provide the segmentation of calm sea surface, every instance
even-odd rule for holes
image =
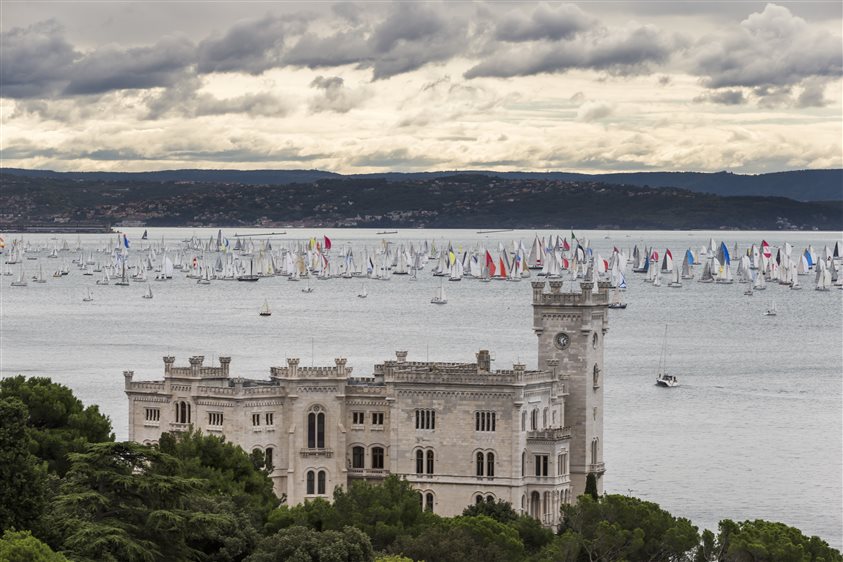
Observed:
[[[839,549],[843,543],[843,290],[813,291],[813,274],[801,277],[802,292],[768,283],[768,290],[744,297],[745,284],[717,285],[686,281],[684,288],[653,287],[628,270],[627,310],[611,310],[605,360],[605,481],[607,492],[627,493],[659,503],[673,514],[688,517],[698,526],[715,529],[719,518],[778,520],[820,536]],[[58,259],[24,260],[28,278],[43,264],[48,283],[11,288],[11,275],[0,278],[0,375],[47,376],[72,388],[85,403],[95,403],[111,418],[118,440],[127,438],[127,409],[122,370],[135,370],[135,379],[161,379],[164,355],[173,354],[182,365],[190,355],[232,355],[232,372],[247,377],[268,377],[269,367],[295,355],[305,364],[333,364],[334,357],[347,357],[356,374],[370,373],[373,364],[394,357],[394,350],[405,349],[417,360],[473,361],[477,349],[491,349],[498,369],[519,361],[536,367],[536,339],[531,331],[530,283],[476,282],[447,283],[449,304],[435,307],[428,302],[441,281],[425,270],[416,282],[395,275],[390,281],[366,281],[369,298],[357,299],[362,280],[311,281],[314,293],[302,294],[303,283],[290,283],[284,277],[264,278],[255,284],[219,281],[203,286],[177,272],[170,282],[151,282],[154,299],[141,299],[147,284],[98,286],[69,262],[79,255],[71,250]],[[595,249],[608,258],[612,245],[629,251],[635,243],[671,249],[678,263],[687,247],[698,249],[712,238],[744,248],[765,238],[773,247],[789,241],[799,253],[810,243],[818,253],[841,237],[840,233],[582,231]],[[482,240],[495,254],[498,244],[520,239],[529,248],[535,233],[526,231],[485,234],[456,230],[402,230],[386,237],[369,230],[290,230],[272,238],[275,249],[293,241],[329,235],[336,250],[350,242],[356,251],[381,245],[384,238],[396,243],[425,240],[467,248]],[[668,369],[680,377],[681,387],[666,390],[653,385],[666,322],[669,326]],[[193,234],[206,241],[217,229],[150,229],[150,242],[159,243],[163,235],[171,250]],[[82,244],[88,251],[114,244],[114,236],[81,235]],[[148,244],[139,239],[143,229],[126,229],[136,255]],[[50,275],[66,259],[71,274],[55,280]],[[33,245],[55,242],[50,235],[25,235]],[[268,319],[256,314],[265,298],[274,312]],[[93,290],[94,302],[81,302],[88,286]],[[772,300],[779,315],[762,315]],[[77,235],[66,236],[71,249],[76,247]],[[15,235],[6,234],[7,251]]]

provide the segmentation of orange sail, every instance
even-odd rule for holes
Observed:
[[[507,273],[503,258],[504,257],[500,257],[499,262],[499,276],[502,278],[507,278]]]

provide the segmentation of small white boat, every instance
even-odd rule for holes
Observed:
[[[360,294],[359,292],[358,294],[358,298],[367,298],[368,294],[367,291],[365,283],[364,285],[363,283]]]
[[[271,316],[271,311],[267,300],[266,299],[260,309],[259,314],[261,316]]]
[[[34,281],[37,283],[46,283],[46,279],[44,278],[43,271],[43,267],[39,265],[39,270],[38,275],[34,277]]]
[[[314,289],[310,286],[309,281],[309,276],[306,280],[306,286],[300,290],[302,291],[300,292],[307,293],[312,293]]]
[[[432,304],[443,305],[448,303],[447,298],[445,292],[444,285],[440,285],[431,301]]]
[[[82,298],[83,302],[90,302],[94,300],[93,297],[91,290],[88,287],[87,292],[85,297]]]
[[[667,326],[666,324],[664,339],[657,376],[656,385],[663,387],[675,387],[679,386],[678,378],[675,376],[667,374],[666,364],[667,350]]]
[[[152,299],[153,297],[153,295],[150,284],[146,287],[148,288],[147,292],[143,295],[143,298],[148,299]]]

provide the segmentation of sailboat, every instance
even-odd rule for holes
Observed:
[[[447,304],[447,298],[445,292],[444,285],[441,283],[430,303],[435,304],[439,304],[437,305]]]
[[[148,290],[147,291],[142,297],[142,298],[147,299],[152,299],[153,297],[152,291],[151,289],[151,285],[147,285]]]
[[[21,265],[19,275],[16,280],[11,282],[11,286],[27,286],[27,282],[25,278],[25,273],[22,263]]]
[[[668,283],[668,287],[673,288],[682,288],[681,276],[681,272],[679,268],[674,267],[671,273],[673,279]],[[685,263],[687,266],[687,261]]]
[[[301,288],[301,292],[306,293],[311,293],[313,292],[313,288],[311,287],[309,282],[310,278],[309,275],[306,279],[306,285],[302,290]]]
[[[764,316],[776,316],[777,314],[775,303],[775,301],[771,301],[771,302],[764,314]]]
[[[254,273],[254,261],[253,257],[250,261],[250,273],[247,275],[240,275],[236,277],[236,281],[255,282],[259,280],[259,276]]]
[[[677,376],[667,374],[666,364],[667,348],[667,324],[665,328],[664,340],[661,354],[657,376],[656,385],[664,387],[675,387],[679,385]]]
[[[627,303],[622,302],[621,296],[620,287],[615,287],[612,293],[611,299],[608,305],[608,308],[613,309],[627,309]]]
[[[43,272],[43,268],[40,264],[39,266],[39,270],[38,275],[33,280],[37,283],[46,283],[46,279],[44,277]]]
[[[265,299],[264,303],[263,304],[260,309],[259,314],[261,316],[269,316],[271,315],[271,311],[267,300]]]
[[[87,288],[86,296],[82,298],[83,302],[90,302],[94,300],[93,297],[92,293],[90,288]]]
[[[368,295],[367,291],[366,286],[367,285],[363,284],[361,290],[361,292],[356,295],[360,298],[367,298]]]

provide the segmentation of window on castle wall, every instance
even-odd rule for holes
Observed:
[[[531,413],[531,430],[533,430],[534,431],[538,429],[538,409],[533,409]]]
[[[487,453],[487,462],[486,475],[489,477],[494,477],[495,473],[495,457],[494,453],[489,452],[491,453]]]
[[[475,497],[475,503],[478,504],[482,503],[483,501],[483,496],[479,494]]]
[[[364,448],[361,446],[355,446],[352,450],[352,468],[359,469],[364,468]]]
[[[363,425],[364,423],[365,417],[365,413],[363,412],[352,412],[352,424],[355,425]]]
[[[306,477],[306,495],[315,495],[315,472],[311,470],[307,472]]]
[[[476,452],[476,476],[481,477],[484,475],[484,456],[482,452]]]
[[[522,452],[521,463],[521,477],[525,476],[526,456],[526,452]]]
[[[526,431],[526,411],[522,411],[521,416],[521,431]]]
[[[433,512],[434,510],[434,494],[429,492],[426,494],[425,511]]]
[[[252,426],[256,427],[261,425],[261,414],[259,413],[253,413],[251,417],[252,419]]]
[[[416,423],[416,430],[435,430],[435,411],[431,410],[424,410],[420,409],[415,411]]]
[[[372,425],[379,426],[383,426],[384,422],[384,413],[382,412],[374,412],[376,413],[372,413]]]
[[[312,412],[308,414],[308,436],[307,438],[308,448],[325,448],[325,414]]]
[[[267,426],[271,426],[274,425],[274,413],[266,413],[265,416],[265,422]]]
[[[145,408],[145,421],[149,421],[154,422],[160,421],[160,409],[156,408]]]
[[[372,469],[384,469],[384,449],[380,447],[373,447],[371,452],[372,456]]]
[[[271,472],[274,467],[273,461],[274,449],[271,447],[267,447],[265,451],[265,465],[267,469]]]
[[[548,455],[535,455],[535,476],[540,477],[544,477],[548,476]]]
[[[432,450],[428,450],[426,454],[426,462],[427,474],[434,474],[434,453]]]
[[[599,384],[599,380],[600,370],[597,365],[596,363],[593,367],[593,386],[598,388]]]
[[[542,424],[543,428],[547,428],[548,426],[548,409],[544,408],[542,416]]]
[[[320,496],[326,494],[326,471],[319,471],[317,479],[317,492]]]
[[[424,474],[424,452],[421,450],[416,450],[416,474]]]
[[[552,423],[555,428],[557,425],[557,411],[554,409],[552,412]]]
[[[490,503],[494,503],[494,496],[490,495],[489,495],[487,496],[486,497],[486,502]]]

